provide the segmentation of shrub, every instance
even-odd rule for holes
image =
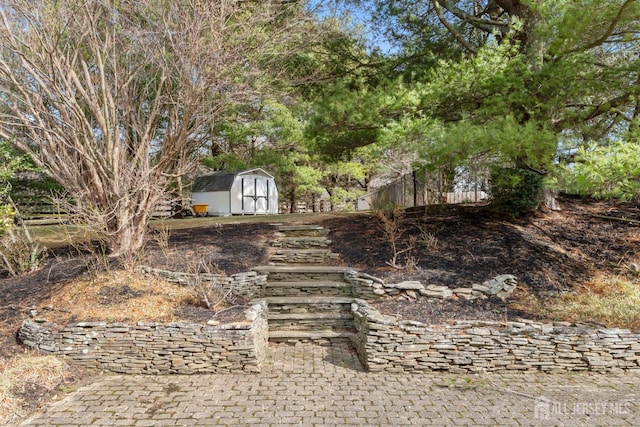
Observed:
[[[216,266],[208,262],[203,258],[196,264],[189,265],[190,276],[189,285],[192,291],[192,295],[197,305],[202,305],[217,314],[227,308],[234,303],[235,299],[232,286],[225,286],[225,273]]]
[[[23,273],[34,271],[40,267],[44,257],[44,248],[39,245],[32,239],[26,227],[23,224],[21,228],[9,228],[0,240],[0,269],[5,269],[12,276],[17,276]]]
[[[543,192],[543,177],[538,173],[528,170],[517,168],[494,167],[491,172],[491,204],[494,211],[516,217],[521,216],[538,207],[541,203]]]
[[[387,262],[388,265],[400,269],[405,268],[409,270],[416,268],[418,260],[411,254],[415,248],[418,240],[418,236],[409,236],[406,240],[404,237],[406,230],[402,225],[404,214],[404,208],[400,206],[396,206],[386,210],[378,211],[377,215],[379,222],[379,227],[388,243],[391,249],[392,255],[391,260]],[[404,253],[406,262],[405,267],[398,265],[398,257]]]
[[[8,230],[13,226],[15,212],[13,208],[9,203],[4,205],[0,205],[0,237]]]
[[[565,187],[568,192],[592,196],[597,198],[631,200],[640,198],[640,164],[638,158],[640,151],[640,142],[623,142],[619,141],[608,146],[600,146],[593,144],[586,147],[580,147],[576,153],[574,164],[565,167],[563,175]]]

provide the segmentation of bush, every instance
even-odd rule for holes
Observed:
[[[390,247],[392,255],[392,259],[386,263],[397,269],[405,268],[412,271],[417,265],[417,259],[411,254],[415,248],[418,240],[418,236],[410,236],[405,239],[404,235],[407,230],[402,225],[404,217],[404,208],[400,206],[396,206],[385,210],[378,211],[377,215],[379,222],[379,227],[388,243]],[[405,267],[398,265],[398,257],[405,253]]]
[[[12,276],[17,276],[24,273],[34,271],[40,267],[44,258],[44,248],[38,245],[31,237],[24,225],[22,228],[9,228],[4,236],[0,240],[0,270],[4,269]]]
[[[494,211],[516,217],[521,216],[537,208],[540,204],[542,200],[543,190],[543,177],[539,174],[532,171],[518,168],[512,168],[496,167],[492,169],[490,181],[491,185],[491,205]]]
[[[14,221],[15,211],[10,204],[0,205],[0,237],[8,230],[13,226]]]
[[[580,147],[576,153],[575,163],[565,167],[562,176],[567,192],[607,199],[613,198],[625,200],[640,199],[640,164],[638,158],[640,151],[640,142],[623,142],[619,141],[608,146],[599,146],[594,144],[587,146]]]

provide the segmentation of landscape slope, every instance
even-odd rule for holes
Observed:
[[[170,232],[168,241],[163,245],[158,232],[151,235],[145,251],[136,262],[154,267],[179,271],[218,271],[231,274],[250,270],[254,266],[268,263],[270,246],[279,223],[318,223],[329,229],[332,250],[340,255],[339,263],[391,282],[418,280],[425,284],[445,285],[452,288],[467,287],[501,274],[512,274],[518,278],[518,291],[511,302],[504,303],[498,300],[440,302],[422,298],[411,300],[388,298],[376,303],[382,310],[418,320],[437,323],[462,318],[545,317],[530,302],[559,297],[582,288],[595,280],[614,277],[633,283],[638,281],[637,267],[640,262],[640,208],[636,203],[608,202],[564,196],[560,200],[562,212],[538,212],[516,220],[492,214],[487,206],[449,205],[410,209],[396,217],[398,228],[396,247],[400,250],[407,249],[411,235],[418,237],[412,249],[399,255],[395,266],[390,265],[393,253],[388,236],[383,232],[379,213],[284,215],[261,222],[259,216],[251,221],[211,219],[207,222],[194,222],[192,227],[187,219]],[[0,280],[2,303],[0,309],[1,352],[7,355],[16,351],[14,336],[16,329],[32,308],[46,306],[54,313],[57,307],[50,307],[57,294],[66,292],[73,282],[101,264],[92,259],[92,255],[72,247],[62,247],[50,252],[51,258],[46,268],[25,276]],[[97,303],[111,304],[107,291],[112,290],[114,299],[142,298],[145,293],[118,291],[118,286],[103,286]],[[174,314],[179,317],[189,313],[182,310]]]
[[[156,225],[145,249],[135,263],[163,269],[192,272],[215,271],[231,274],[250,270],[254,266],[268,263],[270,246],[279,223],[314,223],[329,228],[332,250],[340,255],[338,263],[381,278],[390,283],[411,280],[453,288],[470,286],[501,274],[514,274],[518,279],[517,291],[507,302],[491,299],[470,301],[450,299],[444,301],[425,298],[387,297],[373,303],[383,312],[429,323],[444,323],[459,319],[483,319],[502,320],[519,318],[573,320],[601,325],[639,328],[640,319],[640,207],[635,203],[608,202],[563,196],[559,199],[563,209],[558,212],[538,212],[516,220],[492,214],[486,206],[447,205],[412,209],[387,217],[397,226],[396,247],[400,252],[395,266],[390,266],[393,253],[389,234],[384,234],[379,213],[285,215],[267,218],[188,219]],[[197,299],[174,286],[123,271],[84,245],[58,247],[49,251],[49,262],[41,270],[16,278],[0,278],[0,365],[5,379],[23,377],[27,379],[3,386],[6,398],[0,399],[0,421],[14,420],[35,409],[53,395],[73,388],[79,378],[92,378],[79,369],[31,356],[16,342],[15,335],[22,321],[33,313],[51,320],[92,320],[109,311],[119,320],[172,320],[207,321],[213,314],[197,304]],[[42,382],[42,372],[32,378],[20,372],[32,372],[35,361],[41,364],[49,383]],[[241,315],[243,301],[233,301],[227,315]],[[599,305],[597,314],[589,314],[590,305]],[[107,274],[97,273],[109,265]]]

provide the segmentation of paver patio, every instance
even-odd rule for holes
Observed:
[[[259,374],[176,376],[108,376],[71,394],[23,422],[22,426],[180,426],[203,425],[264,426],[296,425],[313,426],[337,425],[344,426],[450,425],[559,426],[640,426],[640,373],[602,374],[512,374],[458,375],[445,373],[400,374],[364,372],[353,348],[345,344],[327,346],[299,343],[295,345],[271,345],[263,372]]]

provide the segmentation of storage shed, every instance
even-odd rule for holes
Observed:
[[[207,205],[206,214],[215,216],[236,215],[278,214],[278,191],[273,176],[260,168],[236,172],[217,172],[197,177],[194,182],[192,189],[192,205]]]

